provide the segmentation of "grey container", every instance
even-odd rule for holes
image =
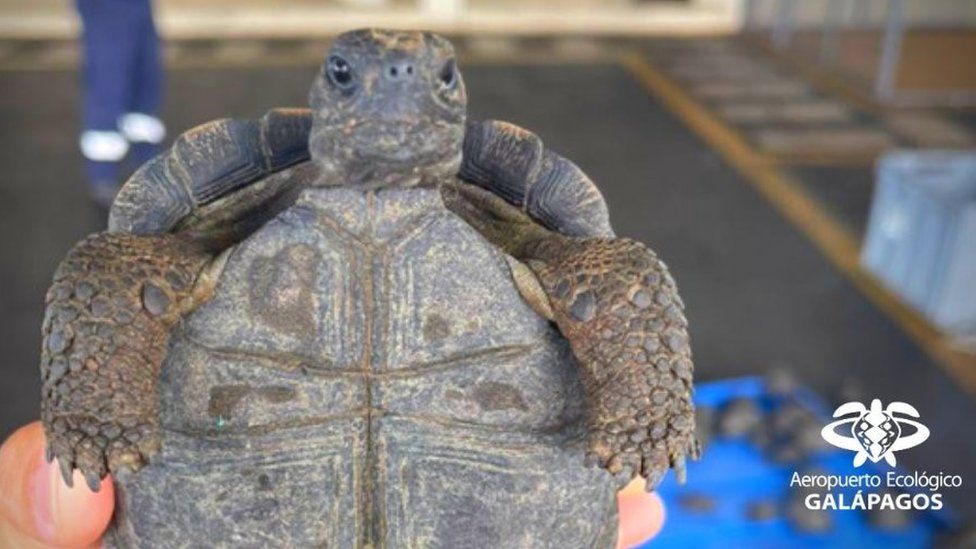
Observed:
[[[941,328],[956,333],[970,332],[976,325],[976,212],[976,153],[955,151],[898,151],[882,156],[877,165],[877,183],[861,258],[862,264],[905,300],[924,313]]]
[[[956,334],[976,334],[976,202],[972,202],[965,207],[961,213],[954,238],[948,249],[946,266],[941,279],[937,284],[927,311],[937,324]]]

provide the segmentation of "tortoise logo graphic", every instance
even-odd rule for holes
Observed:
[[[856,452],[853,461],[854,467],[859,467],[868,459],[876,463],[883,458],[891,467],[896,465],[895,452],[918,446],[928,438],[930,430],[919,422],[904,416],[916,418],[921,416],[913,406],[903,402],[891,402],[883,410],[880,399],[874,399],[869,409],[859,402],[848,402],[838,407],[833,414],[833,418],[841,418],[827,425],[821,432],[822,437],[829,443],[839,448]],[[836,428],[850,424],[849,429],[838,432]]]

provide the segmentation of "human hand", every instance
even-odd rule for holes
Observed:
[[[69,489],[62,479],[56,461],[48,464],[44,458],[44,435],[40,422],[34,422],[14,432],[0,447],[0,547],[32,548],[51,547],[88,547],[97,545],[112,516],[114,505],[114,488],[110,478],[104,479],[99,492],[94,493],[89,490],[81,473],[74,471],[74,487]]]
[[[109,523],[114,509],[114,488],[110,478],[103,479],[100,492],[90,492],[80,472],[74,471],[74,488],[68,488],[63,482],[56,462],[47,463],[44,458],[45,435],[39,422],[34,422],[18,430],[0,446],[0,547],[36,548],[65,546],[76,547],[96,546]],[[639,544],[656,534],[663,524],[664,510],[658,495],[644,493],[642,479],[636,479],[618,493],[619,523],[618,549],[622,549]]]
[[[619,528],[617,549],[624,549],[639,545],[654,537],[664,525],[665,511],[661,498],[655,493],[647,493],[644,488],[646,483],[639,476],[618,492]]]

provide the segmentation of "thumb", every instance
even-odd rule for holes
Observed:
[[[40,422],[34,422],[18,430],[0,446],[0,546],[88,546],[98,541],[109,523],[114,509],[114,488],[110,478],[104,479],[99,492],[90,492],[80,472],[75,471],[74,488],[70,488],[62,481],[56,461],[48,464],[44,458],[45,439]]]
[[[665,512],[662,501],[656,493],[646,493],[644,479],[638,477],[618,493],[619,529],[617,548],[621,549],[639,546],[657,534],[661,529],[665,520]]]

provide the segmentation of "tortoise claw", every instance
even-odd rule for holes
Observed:
[[[692,439],[689,452],[690,457],[694,460],[700,459],[702,447],[700,442],[697,437]]]
[[[676,478],[679,484],[685,484],[687,475],[686,464],[686,456],[682,453],[671,458],[671,467],[674,471],[676,475]]]
[[[99,492],[101,485],[101,480],[98,475],[91,472],[85,472],[84,475],[87,484],[89,488],[92,492]]]
[[[65,483],[69,488],[73,488],[73,464],[70,460],[59,457],[58,462],[60,472],[63,479]]]
[[[646,456],[642,460],[642,475],[646,481],[645,490],[649,492],[653,491],[660,483],[663,479],[668,468],[668,464],[664,457],[663,452],[657,452]]]
[[[60,472],[68,487],[73,487],[73,470],[77,469],[82,474],[88,487],[94,492],[99,491],[106,475],[125,469],[136,472],[148,463],[149,457],[159,449],[158,437],[152,424],[135,421],[125,421],[130,427],[123,427],[121,423],[100,423],[87,416],[73,416],[69,418],[63,416],[53,419],[54,424],[75,425],[76,429],[58,433],[54,428],[47,432],[49,443],[48,451],[57,459]],[[94,436],[83,434],[89,431],[99,433]],[[106,440],[110,434],[114,438]]]
[[[644,487],[645,491],[649,493],[654,491],[658,486],[663,479],[665,475],[666,471],[665,469],[658,469],[645,478],[646,482]]]

